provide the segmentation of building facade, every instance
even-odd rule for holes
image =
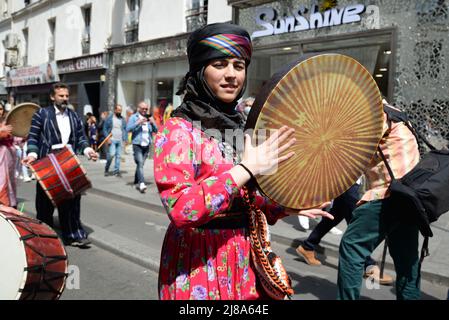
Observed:
[[[0,71],[0,99],[5,100],[7,93],[15,97],[16,103],[30,101],[44,105],[48,103],[48,90],[54,81],[66,81],[71,87],[71,102],[80,114],[91,108],[96,115],[105,110],[111,110],[117,102],[125,108],[135,108],[138,102],[145,101],[154,106],[164,103],[171,103],[177,108],[181,99],[175,94],[178,84],[187,72],[186,45],[190,32],[207,23],[231,21],[247,29],[253,38],[254,56],[250,65],[246,95],[256,96],[263,84],[282,66],[307,53],[337,52],[354,57],[371,72],[381,91],[389,100],[408,112],[421,131],[428,132],[444,140],[449,134],[449,0],[289,0],[281,1],[259,0],[173,0],[164,2],[152,0],[0,0],[0,57],[3,67]]]
[[[48,104],[48,91],[53,82],[62,81],[70,85],[71,103],[80,114],[91,109],[97,117],[103,110],[110,110],[118,103],[125,107],[135,108],[139,101],[146,101],[152,105],[157,105],[163,101],[177,105],[181,102],[175,94],[177,85],[188,70],[185,51],[187,38],[190,32],[198,27],[208,23],[228,21],[232,21],[232,8],[227,4],[227,0],[173,0],[166,2],[162,6],[160,1],[146,0],[33,0],[29,1],[17,0],[0,0],[4,15],[0,16],[0,37],[5,45],[0,50],[0,62],[3,58],[4,67],[0,74],[6,88],[3,93],[8,93],[15,98],[15,103],[29,101],[44,105]],[[0,85],[0,100],[2,92]]]
[[[232,21],[232,8],[227,4],[227,0],[172,0],[161,6],[159,1],[142,0],[123,3],[115,12],[126,12],[123,17],[119,14],[113,16],[115,30],[110,51],[110,65],[107,78],[116,80],[108,82],[109,88],[108,94],[110,106],[116,103],[134,109],[140,101],[145,101],[152,106],[158,106],[162,104],[173,104],[176,108],[180,103],[180,97],[176,95],[178,84],[188,71],[188,65],[186,57],[186,49],[187,39],[191,31],[208,23]]]
[[[334,52],[348,55],[358,60],[370,71],[383,94],[391,101],[408,112],[421,131],[436,137],[434,141],[445,145],[449,137],[449,0],[372,0],[368,1],[328,0],[249,1],[229,0],[229,5],[233,6],[233,22],[246,28],[252,36],[254,47],[254,58],[251,63],[247,94],[255,95],[266,80],[284,64],[295,60],[304,54]]]
[[[42,106],[49,104],[49,91],[51,84],[61,80],[69,83],[71,94],[71,103],[79,113],[83,113],[84,106],[89,104],[97,116],[100,109],[107,109],[107,86],[104,85],[107,66],[107,50],[110,44],[112,1],[60,0],[34,0],[29,1],[17,0],[1,0],[0,3],[8,10],[1,16],[0,27],[0,39],[3,39],[3,45],[0,49],[0,60],[3,59],[3,67],[1,74],[7,91],[14,99],[16,104],[24,102],[35,102]]]

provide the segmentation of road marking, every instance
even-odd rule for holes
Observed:
[[[158,231],[166,231],[167,229],[167,227],[165,226],[161,226],[151,222],[145,222],[145,225],[152,227],[153,227]]]

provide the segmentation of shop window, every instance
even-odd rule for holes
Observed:
[[[193,31],[202,26],[207,24],[207,20],[208,2],[207,0],[192,0],[188,2],[188,7],[186,13],[186,20],[187,32]]]
[[[172,98],[174,93],[173,90],[174,83],[173,79],[158,79],[157,81],[156,79],[157,89],[157,96],[156,94],[157,99],[156,104],[157,102],[158,107],[162,101],[165,101],[165,103],[172,103]]]
[[[270,79],[273,74],[277,72],[286,65],[299,59],[303,54],[314,53],[318,54],[331,53],[337,53],[349,56],[355,59],[364,66],[371,73],[377,84],[381,92],[388,98],[393,92],[391,77],[394,60],[394,54],[391,48],[391,33],[375,35],[365,34],[367,35],[356,37],[336,37],[330,38],[325,41],[310,42],[299,44],[287,43],[273,46],[256,52],[251,63],[248,79],[248,86],[247,93],[250,95],[256,95],[264,84]]]

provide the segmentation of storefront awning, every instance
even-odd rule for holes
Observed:
[[[49,95],[50,91],[50,90],[53,84],[54,83],[49,83],[45,84],[35,85],[23,86],[15,87],[11,88],[14,92],[16,95],[21,94],[39,94],[44,92],[48,92]]]

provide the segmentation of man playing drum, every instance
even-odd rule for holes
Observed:
[[[98,156],[96,152],[91,148],[85,136],[82,121],[76,113],[68,108],[69,92],[68,85],[61,83],[57,83],[52,86],[50,93],[50,98],[54,103],[46,108],[42,108],[33,115],[29,136],[28,145],[28,156],[23,160],[24,164],[30,164],[36,160],[47,156],[51,152],[62,148],[65,146],[69,147],[76,153],[82,153],[91,160],[97,160]],[[87,234],[81,225],[80,216],[80,203],[81,195],[77,195],[72,199],[68,199],[58,206],[58,212],[64,244],[73,246],[84,247],[91,243],[87,238]],[[36,194],[36,204],[37,218],[53,228],[53,218],[54,206],[44,190],[39,183],[37,183]]]

